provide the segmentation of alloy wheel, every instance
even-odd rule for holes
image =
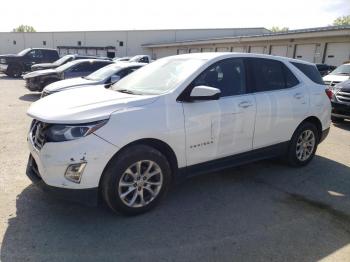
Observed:
[[[161,169],[157,163],[153,161],[149,160],[141,160],[129,166],[124,172],[119,181],[118,186],[118,193],[119,197],[123,203],[129,207],[136,208],[142,207],[147,205],[155,199],[159,193],[162,187],[163,181],[163,174]]]
[[[296,148],[296,155],[299,161],[304,161],[308,160],[313,153],[315,147],[316,141],[314,132],[310,130],[304,130],[300,135],[297,141]]]

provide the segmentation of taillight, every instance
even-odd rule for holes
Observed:
[[[328,89],[325,89],[326,94],[330,100],[331,98],[332,100],[333,95],[333,91],[331,89],[327,88]]]

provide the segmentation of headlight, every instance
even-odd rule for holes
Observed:
[[[87,136],[95,131],[100,128],[107,123],[108,120],[101,120],[103,121],[92,122],[94,123],[81,124],[73,125],[55,124],[49,127],[46,131],[46,136],[47,142],[59,142],[72,140]]]
[[[0,63],[5,64],[6,63],[6,59],[5,58],[1,58],[0,61]]]

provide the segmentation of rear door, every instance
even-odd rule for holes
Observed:
[[[219,100],[187,102],[183,102],[184,113],[185,117],[186,145],[187,166],[232,155],[251,150],[252,144],[255,114],[256,109],[253,95],[246,93],[246,87],[245,68],[243,59],[239,58],[229,58],[216,63],[205,70],[194,80],[188,88],[189,92],[196,86],[204,85],[214,87],[221,90],[221,96]]]
[[[249,76],[249,86],[250,92],[254,95],[256,103],[256,117],[253,144],[253,148],[255,149],[273,145],[290,140],[293,133],[301,121],[305,118],[308,111],[309,101],[309,97],[306,87],[296,77],[285,64],[277,60],[261,58],[248,58]]]
[[[43,54],[42,50],[36,49],[34,49],[30,51],[24,56],[24,66],[26,71],[30,71],[32,65],[42,62],[44,58],[44,54]]]

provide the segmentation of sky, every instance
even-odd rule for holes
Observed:
[[[15,0],[9,1],[3,0],[0,6],[0,31],[7,32],[21,24],[31,25],[38,31],[120,30],[141,29],[214,28],[261,27],[269,28],[273,26],[286,27],[290,29],[296,29],[331,25],[335,18],[345,15],[350,15],[350,0],[236,0],[213,0],[209,1],[173,0],[138,0],[100,0],[96,1],[82,0],[61,0],[57,1],[43,0]]]

